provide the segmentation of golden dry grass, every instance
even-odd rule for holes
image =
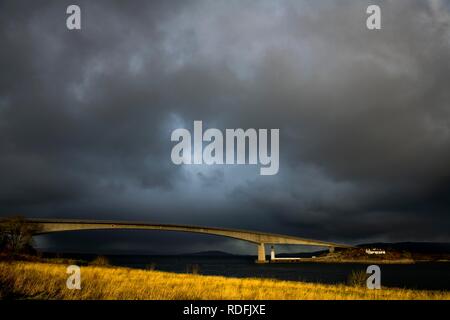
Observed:
[[[403,289],[393,289],[369,290],[365,288],[342,285],[327,285],[265,279],[242,279],[186,274],[177,274],[164,272],[114,267],[92,266],[85,266],[81,267],[82,290],[70,290],[66,288],[66,265],[58,264],[31,262],[16,262],[10,263],[0,262],[0,289],[6,297],[42,299],[161,299],[165,300],[180,299],[297,299],[445,299],[450,300],[450,292],[409,290]]]

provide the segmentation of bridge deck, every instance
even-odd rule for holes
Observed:
[[[34,224],[38,227],[36,234],[41,234],[66,231],[83,230],[116,229],[154,230],[160,230],[186,232],[209,234],[228,237],[245,241],[257,244],[283,244],[306,245],[327,247],[348,248],[353,246],[329,242],[302,238],[286,235],[275,234],[263,232],[234,229],[186,225],[164,224],[155,224],[142,222],[122,221],[83,220],[55,219],[27,219],[28,222]]]

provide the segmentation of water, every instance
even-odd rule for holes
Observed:
[[[365,271],[368,265],[360,264],[322,264],[318,263],[254,264],[255,257],[247,256],[222,256],[218,257],[212,256],[108,256],[109,261],[113,265],[135,268],[148,269],[152,267],[157,270],[181,273],[185,273],[194,266],[198,269],[198,274],[245,278],[249,277],[256,278],[265,278],[333,284],[346,283],[352,271]],[[417,289],[442,290],[450,290],[450,263],[418,263],[407,265],[380,265],[382,286]]]

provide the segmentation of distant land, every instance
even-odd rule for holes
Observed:
[[[345,249],[337,249],[332,254],[325,250],[308,253],[281,253],[276,255],[277,258],[285,258],[272,262],[282,263],[287,262],[286,258],[303,258],[300,260],[290,262],[300,262],[305,263],[309,262],[316,263],[372,263],[395,264],[411,264],[419,262],[450,262],[450,243],[413,242],[385,243],[379,243],[369,243],[357,245],[355,248]],[[366,249],[376,249],[383,253],[377,254],[369,254]]]
[[[223,256],[237,256],[234,254],[221,251],[201,251],[203,252],[199,252],[184,254],[182,255],[195,256],[211,256],[209,257],[216,256],[220,257]]]
[[[68,255],[72,254],[77,255],[86,255],[90,256],[92,255],[96,256],[100,255],[111,256],[253,256],[251,255],[243,255],[230,253],[223,251],[215,250],[192,252],[181,253],[173,252],[159,252],[151,251],[129,250],[97,250],[99,251],[91,250],[62,250],[58,248],[53,247],[51,248],[34,248],[39,252],[46,254],[55,255],[59,254]]]
[[[357,247],[370,248],[391,249],[410,252],[415,253],[431,253],[446,254],[450,254],[450,243],[424,242],[407,242],[389,243],[385,243],[381,242],[379,243],[373,243],[357,245],[359,246]]]

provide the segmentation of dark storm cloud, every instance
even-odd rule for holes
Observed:
[[[22,213],[31,216],[125,219],[249,228],[339,241],[394,240],[449,240],[450,152],[450,17],[448,1],[382,1],[382,31],[370,31],[365,28],[367,2],[362,1],[285,1],[77,1],[82,9],[82,31],[68,31],[65,27],[65,9],[72,1],[3,1],[0,5],[0,214]],[[206,127],[229,128],[280,128],[280,173],[274,177],[259,176],[255,167],[176,167],[170,161],[170,132],[177,127],[191,128],[193,120],[203,120]]]

